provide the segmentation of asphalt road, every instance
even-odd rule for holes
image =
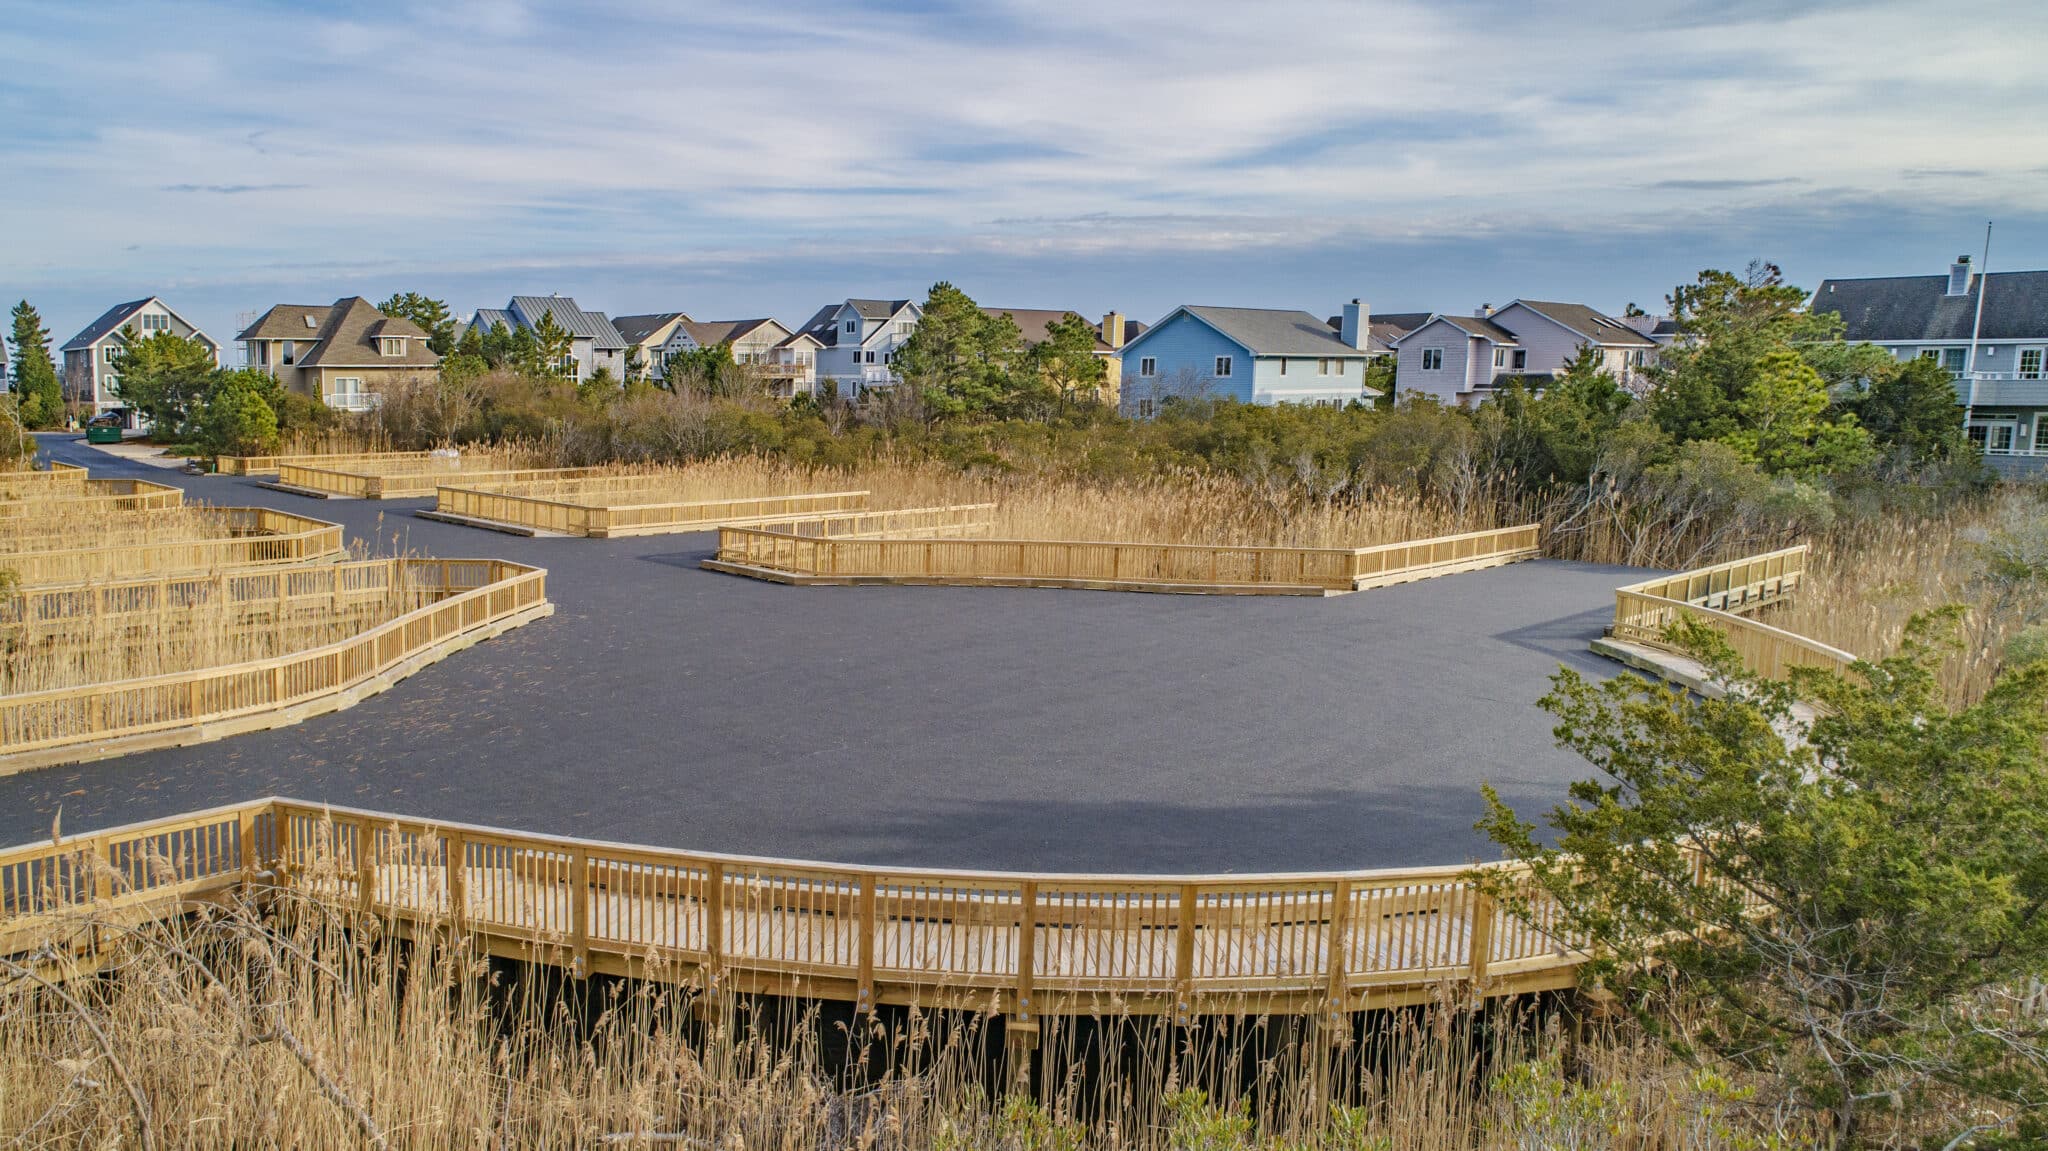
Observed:
[[[339,522],[381,547],[451,557],[500,556],[545,566],[556,615],[451,657],[352,709],[289,727],[188,747],[0,778],[0,844],[46,836],[59,807],[68,833],[272,794],[436,818],[674,847],[888,865],[1131,872],[1269,871],[1459,863],[1493,854],[1473,827],[1487,781],[1526,813],[1554,804],[1589,767],[1552,744],[1549,719],[1534,704],[1561,663],[1604,677],[1618,669],[1587,652],[1630,569],[1540,561],[1321,600],[962,588],[793,588],[698,570],[715,541],[708,533],[620,540],[526,539],[413,518],[426,501],[322,501],[267,491],[242,478],[185,475],[117,460],[74,439],[44,436],[48,454],[105,476],[139,476],[184,486],[195,501],[277,507]]]

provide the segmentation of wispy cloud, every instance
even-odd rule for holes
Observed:
[[[1160,292],[1233,299],[1250,264],[1284,257],[1301,282],[1296,302],[1355,294],[1361,274],[1328,254],[1400,251],[1416,270],[1433,250],[1499,254],[1462,265],[1475,280],[1520,268],[1612,268],[1610,238],[1673,236],[1660,258],[1685,261],[1701,238],[1798,264],[1800,235],[1772,223],[1942,217],[2048,218],[2037,143],[2048,136],[2048,77],[2032,58],[2048,34],[2048,13],[1993,0],[1882,0],[1854,3],[1721,0],[1668,15],[1615,0],[1605,12],[1509,0],[1272,0],[1011,0],[833,3],[454,0],[434,6],[197,0],[168,25],[143,0],[29,0],[0,47],[10,207],[38,222],[0,252],[0,278],[95,314],[92,292],[187,282],[261,309],[285,285],[332,295],[434,282],[465,285],[464,309],[533,285],[489,278],[611,273],[653,297],[605,301],[614,308],[727,307],[693,299],[692,275],[749,295],[746,310],[803,313],[840,283],[805,269],[865,267],[876,280],[923,276],[948,259],[1014,276],[1016,289],[1096,303],[1105,283],[1159,267]],[[782,269],[773,288],[719,278],[746,267]],[[1550,286],[1476,282],[1457,291],[1493,297]],[[1744,246],[1767,233],[1795,247],[1759,253]]]
[[[180,193],[203,193],[215,195],[231,196],[262,192],[288,191],[305,189],[310,185],[282,183],[258,184],[185,184],[162,185],[161,191]]]

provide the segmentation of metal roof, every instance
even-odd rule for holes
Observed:
[[[551,296],[513,296],[508,307],[529,327],[536,326],[543,315],[551,316],[555,324],[574,337],[591,339],[594,350],[623,350],[627,344],[603,313],[583,311],[571,297]]]

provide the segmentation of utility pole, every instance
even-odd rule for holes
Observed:
[[[1977,300],[1966,369],[1965,431],[1967,437],[1973,413],[1977,379],[1977,357],[1985,298],[1988,293],[1988,257],[1991,239],[1992,223],[1987,221],[1983,260],[1978,270]]]

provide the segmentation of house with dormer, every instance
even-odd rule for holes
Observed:
[[[271,374],[289,391],[320,398],[328,407],[344,411],[368,411],[378,406],[388,384],[437,373],[440,357],[428,347],[429,334],[407,318],[385,315],[362,297],[346,297],[328,305],[275,305],[239,334],[245,366]]]
[[[895,353],[909,339],[923,313],[915,301],[850,298],[842,303],[822,307],[798,331],[817,343],[814,353],[816,379],[834,381],[842,395],[856,396],[867,389],[891,386],[900,381],[893,368]]]
[[[1126,341],[1119,352],[1122,364],[1120,409],[1129,416],[1150,417],[1167,401],[1206,398],[1229,399],[1248,404],[1302,404],[1333,407],[1377,398],[1379,392],[1364,383],[1369,360],[1370,312],[1361,300],[1347,304],[1337,329],[1307,311],[1185,305]]]
[[[1810,305],[1811,312],[1838,314],[1848,341],[1882,346],[1899,360],[1924,359],[1939,363],[1956,383],[1956,402],[1964,408],[1966,432],[1994,469],[2008,476],[2048,475],[2048,349],[2048,270],[1980,273],[1965,254],[1945,274],[1823,280]]]
[[[104,412],[130,411],[119,395],[117,362],[130,337],[147,338],[162,331],[196,341],[208,350],[217,365],[220,357],[219,344],[155,296],[117,305],[109,309],[62,346],[62,388],[66,403],[76,405],[85,420]],[[131,428],[135,426],[132,412],[128,421]]]
[[[582,310],[572,297],[552,296],[513,296],[505,309],[478,309],[468,327],[484,335],[500,324],[510,331],[537,329],[544,315],[570,337],[570,349],[553,368],[563,377],[579,384],[603,369],[615,380],[624,381],[627,343],[604,312]]]
[[[1396,376],[1402,396],[1426,395],[1448,405],[1475,406],[1515,379],[1540,389],[1581,355],[1595,354],[1599,367],[1627,388],[1639,388],[1647,384],[1646,370],[1654,365],[1659,343],[1635,327],[1582,304],[1517,299],[1499,310],[1486,305],[1470,316],[1438,313],[1391,342],[1397,358]]]
[[[625,345],[622,358],[629,379],[660,380],[664,378],[663,348],[671,339],[679,326],[690,318],[683,312],[614,316],[611,321]]]

